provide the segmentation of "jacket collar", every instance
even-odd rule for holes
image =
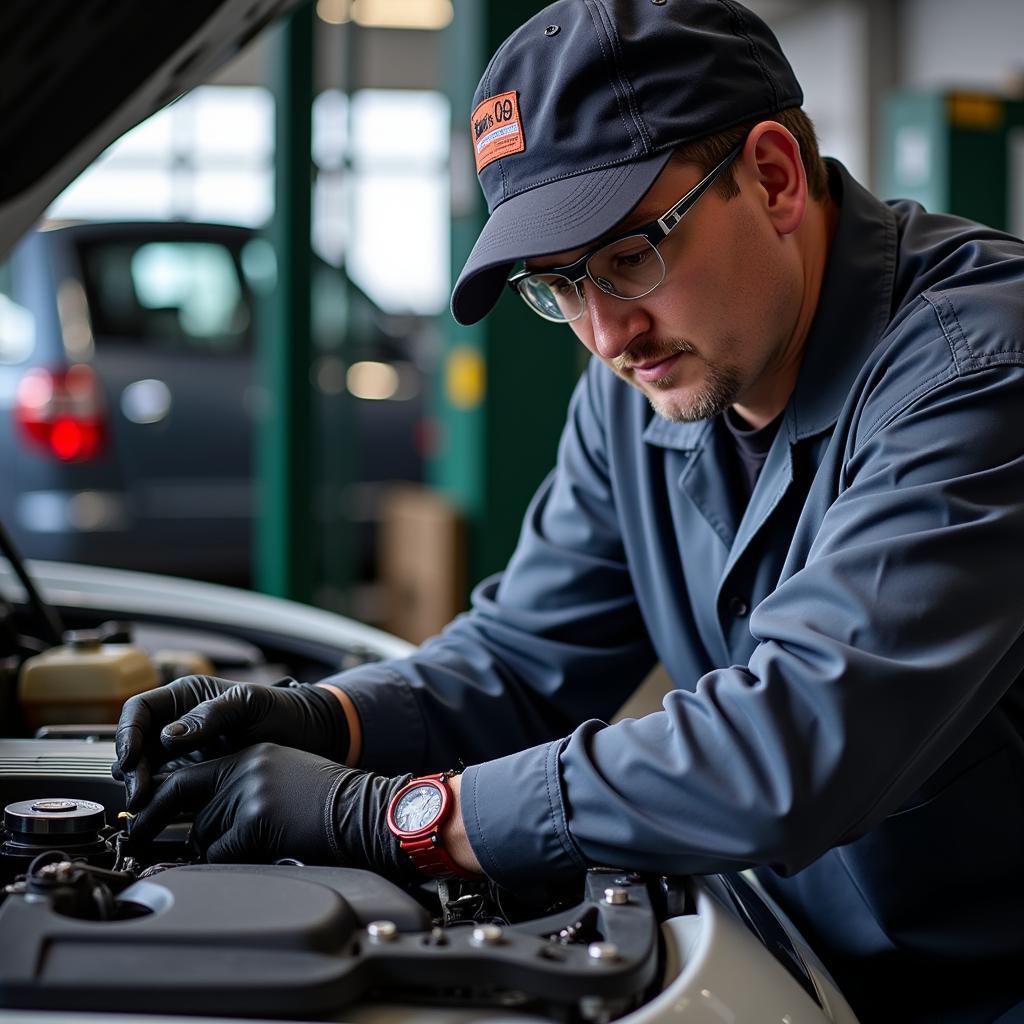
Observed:
[[[816,312],[810,328],[797,383],[786,410],[784,424],[792,443],[833,427],[856,376],[890,321],[897,252],[896,219],[891,209],[864,189],[837,160],[828,162],[831,193],[840,207],[838,224],[828,258]],[[711,421],[675,424],[653,414],[642,436],[645,443],[683,451],[703,446]]]

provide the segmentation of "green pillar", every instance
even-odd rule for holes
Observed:
[[[502,567],[513,550],[525,508],[536,487],[552,467],[569,397],[582,365],[578,343],[567,327],[546,323],[509,292],[485,321],[468,328],[457,325],[447,313],[442,323],[443,357],[435,397],[435,417],[438,427],[438,449],[430,467],[430,481],[453,500],[467,518],[469,585]],[[490,56],[507,35],[546,4],[537,1],[510,5],[502,0],[462,0],[446,33],[446,63],[452,110],[452,281],[456,278],[488,215],[475,175],[468,129],[474,90]]]
[[[886,198],[903,197],[917,200],[932,212],[954,213],[1002,230],[1009,226],[1008,131],[1020,106],[995,95],[957,91],[935,93],[897,92],[886,101],[883,121],[884,139],[881,148],[881,193]]]
[[[346,251],[338,268],[318,260],[314,262],[312,282],[312,356],[316,378],[328,366],[329,386],[327,394],[318,380],[314,388],[313,486],[315,531],[312,557],[314,569],[312,603],[344,615],[358,615],[360,609],[354,601],[358,537],[353,526],[353,484],[357,471],[356,461],[360,452],[373,445],[375,439],[357,435],[352,397],[344,385],[344,377],[357,349],[359,315],[352,315],[359,297],[350,284]],[[360,29],[351,21],[340,29],[341,64],[339,78],[330,83],[351,99],[360,77],[358,68]],[[350,102],[343,116],[324,130],[352,140]],[[343,163],[344,174],[353,182],[351,141]]]
[[[313,94],[313,9],[308,4],[296,10],[278,31],[273,41],[273,86],[276,99],[275,212],[269,236],[276,253],[278,283],[258,330],[260,375],[268,404],[258,426],[258,511],[255,577],[260,591],[308,602],[312,592],[312,452],[313,406],[310,383],[311,345],[310,283],[311,277],[310,219],[311,215],[311,106]]]

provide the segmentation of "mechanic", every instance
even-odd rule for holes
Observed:
[[[508,569],[476,587],[472,609],[406,659],[358,668],[312,686],[254,687],[194,676],[128,701],[117,734],[119,765],[144,840],[181,812],[194,813],[194,837],[210,860],[270,860],[282,856],[371,867],[396,878],[480,873],[515,891],[576,880],[589,864],[677,874],[754,870],[831,970],[863,1021],[1009,1021],[1024,997],[1024,315],[1024,243],[980,225],[870,196],[838,162],[821,160],[798,83],[769,28],[733,0],[560,0],[514,32],[493,58],[474,97],[471,136],[490,217],[453,291],[453,315],[467,325],[487,314],[508,282],[540,316],[566,324],[593,356],[572,398],[555,468],[534,497]],[[659,660],[675,685],[658,713],[608,726],[607,720]],[[462,776],[416,780],[467,763]],[[183,753],[198,762],[166,773]]]

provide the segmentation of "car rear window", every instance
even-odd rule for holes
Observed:
[[[139,242],[94,243],[80,247],[84,281],[94,335],[98,343],[108,338],[154,348],[230,353],[250,347],[251,307],[234,252],[221,242],[155,240]]]

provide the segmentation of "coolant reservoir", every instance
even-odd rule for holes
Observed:
[[[33,728],[48,725],[87,723],[91,724],[116,723],[125,699],[154,687],[160,683],[157,669],[144,651],[127,643],[106,643],[96,634],[83,633],[67,635],[70,642],[28,659],[23,665],[19,680],[19,699],[26,724]]]

